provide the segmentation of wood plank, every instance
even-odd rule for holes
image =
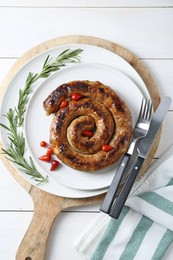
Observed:
[[[172,88],[173,82],[172,72],[173,70],[173,59],[167,60],[150,60],[146,59],[141,61],[146,65],[152,76],[157,86],[160,93],[160,96],[163,97],[167,95],[170,96],[173,100],[173,86]],[[170,107],[170,110],[173,110],[173,101]],[[170,119],[171,121],[171,118]]]
[[[123,0],[106,0],[108,1],[102,0],[71,0],[70,2],[67,0],[58,0],[60,1],[54,0],[24,0],[26,1],[20,0],[1,0],[0,6],[17,6],[34,7],[38,6],[43,7],[47,7],[51,6],[56,7],[123,7],[137,7],[154,7],[152,6],[164,7],[173,6],[173,4],[171,0],[157,0],[157,2],[154,0],[144,0],[140,1],[136,0],[127,0],[129,1]]]
[[[21,239],[25,233],[31,219],[32,215],[32,213],[22,213],[24,214],[5,212],[0,212],[0,231],[1,229],[0,236],[0,242],[1,240],[0,247],[0,259],[10,260],[15,259],[15,256],[17,248],[18,247],[21,240]]]
[[[1,168],[0,175],[0,197],[4,199],[0,199],[0,211],[10,210],[16,210],[20,211],[27,210],[33,210],[33,205],[31,197],[28,194],[17,182],[14,178],[8,171],[3,164],[1,160],[0,163],[0,170]]]
[[[28,7],[29,6],[33,7],[37,6],[44,7],[52,6],[57,7],[88,7],[86,6],[93,7],[110,7],[108,6],[115,7],[130,7],[135,6],[141,7],[145,6],[150,7],[157,6],[161,7],[166,6],[166,7],[171,6],[173,5],[171,0],[157,0],[157,2],[154,0],[144,0],[139,2],[138,0],[128,0],[130,1],[122,0],[123,1],[115,0],[107,0],[105,3],[105,0],[71,0],[70,2],[67,0],[58,0],[60,1],[54,0],[41,0],[43,1],[37,0],[24,0],[26,1],[20,0],[1,0],[1,6],[24,6]]]
[[[172,132],[173,126],[173,119],[172,121],[173,115],[173,111],[172,111],[167,114],[165,119],[164,120],[163,124],[162,133],[160,141],[159,146],[156,153],[154,157],[157,158],[159,158],[163,152],[164,153],[172,144],[173,146],[173,136]]]
[[[45,260],[64,259],[69,259],[69,255],[71,260],[72,259],[79,260],[83,258],[73,249],[75,243],[90,224],[95,220],[98,215],[98,213],[62,213],[59,217],[55,222],[53,228],[51,232],[45,257]],[[59,250],[58,248],[57,244],[58,246],[59,244]]]
[[[89,35],[107,39],[108,40],[115,42],[127,48],[140,58],[170,58],[173,54],[173,37],[169,37],[173,34],[173,8],[96,8],[81,8],[79,13],[78,8],[8,8],[0,7],[0,25],[2,38],[0,44],[0,57],[18,57],[28,49],[46,40],[65,35]],[[158,41],[158,34],[160,35]]]
[[[80,255],[74,250],[74,246],[75,240],[78,240],[84,231],[97,216],[97,213],[71,213],[62,213],[59,217],[55,222],[52,230],[51,231],[45,258],[45,260],[66,259],[73,259],[78,260],[82,259]],[[0,242],[0,259],[10,260],[15,259],[16,250],[28,226],[32,216],[32,213],[28,212],[23,213],[13,212],[4,212],[0,214]]]

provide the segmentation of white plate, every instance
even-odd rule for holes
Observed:
[[[30,101],[27,108],[27,112],[25,122],[27,129],[25,128],[27,142],[26,149],[26,156],[30,153],[34,155],[34,160],[37,161],[37,155],[43,154],[38,144],[32,142],[37,140],[41,140],[47,137],[48,138],[49,133],[43,126],[43,131],[40,131],[39,124],[34,125],[35,128],[29,128],[29,120],[34,121],[36,116],[32,118],[30,113],[32,110],[36,114],[37,109],[41,109],[41,106],[34,108],[31,106],[36,102],[38,97],[37,93],[41,94],[45,98],[56,85],[51,85],[57,82],[56,88],[60,76],[60,81],[67,82],[71,77],[70,73],[76,72],[75,77],[78,76],[81,80],[85,76],[86,79],[93,79],[91,73],[92,69],[97,77],[96,79],[94,75],[94,80],[100,80],[104,83],[108,82],[108,85],[112,84],[112,79],[115,79],[117,88],[122,82],[122,73],[120,77],[116,69],[122,72],[126,83],[131,82],[132,92],[128,92],[130,96],[128,99],[126,95],[122,96],[127,103],[131,108],[131,103],[137,98],[135,98],[133,94],[138,92],[139,96],[143,95],[149,97],[149,94],[144,83],[138,74],[130,64],[117,55],[109,51],[102,48],[90,45],[76,44],[70,44],[51,49],[48,50],[35,57],[25,64],[18,72],[9,84],[4,95],[1,106],[1,112],[2,123],[6,123],[5,119],[2,115],[6,113],[10,107],[13,108],[16,106],[18,98],[18,90],[24,86],[24,83],[29,72],[36,72],[40,71],[44,61],[49,54],[53,58],[57,57],[61,52],[68,48],[72,49],[81,48],[84,50],[81,54],[82,64],[76,65],[69,65],[46,80],[40,80],[33,85],[32,93],[29,97]],[[98,174],[99,178],[95,179],[94,174],[89,174],[89,178],[84,174],[79,173],[75,174],[89,179],[84,186],[80,178],[73,179],[74,173],[65,175],[61,171],[61,169],[65,168],[64,165],[60,168],[61,176],[49,174],[49,183],[39,186],[39,188],[45,191],[56,195],[68,197],[78,198],[94,196],[102,193],[106,191],[106,187],[110,184],[113,174],[109,176],[109,173]],[[8,138],[5,129],[1,128],[1,134],[4,146],[8,147]],[[46,118],[43,109],[40,117],[44,122],[45,127],[50,123],[50,118]],[[30,177],[24,174],[21,170],[17,168],[21,175],[35,186],[36,184]],[[91,175],[93,183],[99,179],[104,178],[107,182],[103,184],[103,180],[99,180],[99,184],[96,183],[90,187],[91,180],[90,182]],[[137,114],[136,110],[139,104],[136,99],[133,111],[132,107],[132,114]],[[45,89],[46,84],[48,84],[50,88],[43,91],[41,91],[41,86]],[[43,175],[46,175],[43,166],[38,164],[38,167],[41,167],[43,171]],[[67,70],[68,79],[64,76]],[[92,63],[90,65],[91,69],[88,68],[88,63]],[[98,65],[98,61],[101,61],[102,65]],[[84,72],[84,68],[87,68],[87,73]],[[101,69],[102,73],[97,74]],[[110,82],[108,76],[111,75]],[[82,65],[84,61],[87,64]],[[38,131],[35,129],[38,125]],[[83,72],[79,72],[81,68]],[[86,78],[89,75],[91,78]],[[113,76],[114,72],[116,76]],[[121,96],[121,90],[119,93]],[[34,134],[34,139],[32,139]]]
[[[104,84],[110,87],[125,101],[131,112],[134,124],[137,118],[137,114],[140,108],[143,95],[133,81],[120,72],[108,66],[92,63],[85,63],[64,69],[45,80],[33,94],[27,110],[24,129],[28,152],[35,159],[34,162],[39,170],[41,172],[45,174],[49,172],[49,175],[60,183],[75,189],[90,190],[101,189],[109,186],[116,169],[116,164],[110,167],[96,172],[84,172],[75,170],[61,163],[61,167],[55,172],[50,172],[50,165],[37,159],[46,151],[42,148],[40,148],[39,144],[41,140],[49,141],[49,132],[52,116],[47,117],[43,108],[43,102],[46,98],[55,88],[63,83],[75,80],[85,80],[85,79],[93,81],[98,79]]]

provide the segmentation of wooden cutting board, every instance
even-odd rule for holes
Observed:
[[[23,178],[14,168],[5,157],[1,153],[1,158],[9,171],[19,183],[31,196],[34,204],[34,214],[30,225],[19,247],[16,257],[17,260],[40,260],[44,259],[45,251],[49,233],[55,218],[64,209],[74,206],[88,205],[100,202],[103,200],[105,194],[93,197],[78,199],[66,198],[52,195],[41,190],[32,185]],[[8,85],[10,81],[19,69],[29,60],[40,53],[54,47],[66,44],[76,44],[74,43],[94,45],[101,47],[111,51],[126,60],[139,74],[147,87],[153,102],[154,110],[156,109],[160,101],[160,96],[157,88],[149,72],[142,62],[131,52],[115,43],[102,39],[93,37],[83,36],[67,36],[53,39],[45,42],[31,49],[24,54],[12,67],[4,80],[0,90],[0,97]],[[140,172],[139,176],[141,176],[149,165],[157,149],[161,133],[160,131],[156,138],[147,158]]]

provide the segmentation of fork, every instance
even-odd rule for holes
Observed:
[[[150,99],[148,101],[143,98],[142,101],[140,110],[136,124],[133,131],[133,138],[131,142],[127,151],[123,157],[115,175],[106,195],[100,209],[102,211],[109,214],[110,212],[111,207],[117,195],[118,190],[123,177],[125,177],[128,175],[128,171],[130,163],[132,159],[132,154],[135,153],[136,147],[138,142],[141,138],[145,137],[148,131],[150,125],[152,112],[152,103]]]

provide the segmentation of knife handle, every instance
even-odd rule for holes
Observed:
[[[130,158],[130,154],[128,154],[126,153],[123,157],[119,166],[115,174],[112,182],[110,186],[102,204],[100,208],[100,210],[106,213],[109,213],[110,211],[110,209],[114,200],[119,186],[123,176],[124,176],[125,170],[127,169],[126,167]]]
[[[129,194],[135,180],[142,165],[144,160],[145,159],[141,157],[137,157],[137,158],[131,168],[130,168],[128,176],[126,181],[119,195],[115,201],[112,207],[110,212],[110,216],[117,219],[118,218],[123,207]]]

